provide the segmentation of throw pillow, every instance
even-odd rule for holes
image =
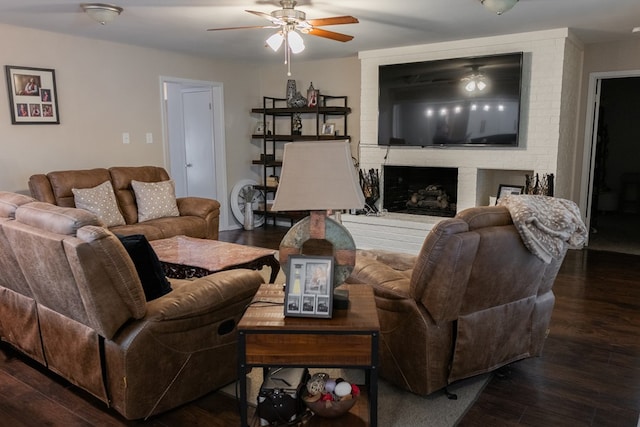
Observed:
[[[82,189],[72,188],[76,207],[82,209],[92,212],[103,222],[106,227],[125,225],[125,221],[118,207],[111,181],[106,181],[95,187]]]
[[[177,216],[180,215],[177,207],[174,182],[172,180],[157,182],[143,182],[132,180],[131,183],[135,195],[138,212],[138,222],[142,222],[158,218]]]
[[[117,235],[117,236],[127,251],[133,262],[143,287],[146,299],[148,301],[158,298],[172,291],[170,284],[165,276],[163,268],[155,252],[144,235],[139,234],[126,236]]]

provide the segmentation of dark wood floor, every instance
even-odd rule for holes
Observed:
[[[554,287],[556,302],[549,337],[542,357],[518,362],[494,377],[462,420],[459,426],[596,426],[637,427],[640,408],[640,256],[590,250],[569,252]],[[127,422],[90,396],[18,355],[4,345],[0,345],[0,426],[112,426],[123,425],[228,427],[239,425],[236,402],[218,393],[213,393],[194,402],[146,421]],[[221,240],[259,246],[276,248],[287,229],[270,226],[247,232],[240,230],[221,233]]]

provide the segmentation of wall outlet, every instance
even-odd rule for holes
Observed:
[[[151,132],[147,132],[149,133],[146,133],[146,143],[148,144],[152,144],[153,142],[153,136]]]
[[[124,132],[123,134],[122,132],[122,143],[125,144],[129,144],[130,142],[130,134],[128,132]]]

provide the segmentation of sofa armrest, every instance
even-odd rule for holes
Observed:
[[[157,299],[150,301],[147,305],[146,320],[164,321],[194,318],[209,313],[220,311],[224,312],[227,307],[244,300],[251,299],[259,287],[265,281],[257,271],[244,269],[236,269],[216,273],[191,281],[172,281],[173,291]]]
[[[176,199],[179,212],[181,216],[195,216],[205,218],[213,213],[215,216],[219,216],[220,203],[216,200],[198,197],[183,197]]]
[[[386,265],[395,270],[403,272],[410,272],[414,267],[418,256],[409,254],[383,250],[357,250],[357,256],[363,258],[367,258],[376,260],[381,263]]]
[[[389,299],[403,299],[410,298],[409,289],[411,270],[398,270],[376,259],[364,256],[358,256],[352,273],[347,280],[348,283],[356,283],[367,284],[372,286],[376,295]]]

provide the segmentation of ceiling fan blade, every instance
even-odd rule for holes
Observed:
[[[274,26],[269,25],[265,26],[249,26],[231,27],[215,28],[207,29],[207,31],[216,31],[226,30],[247,29],[256,29],[275,28],[279,28],[279,26]]]
[[[318,28],[313,28],[308,31],[308,34],[312,35],[326,38],[338,41],[345,42],[352,40],[355,37],[348,35],[344,34],[330,31]]]
[[[258,11],[248,10],[244,10],[247,12],[264,18],[272,22],[273,24],[278,25],[283,25],[286,23],[285,22],[267,13],[262,12]]]
[[[359,23],[358,19],[352,16],[340,16],[336,17],[325,18],[315,19],[311,19],[306,21],[314,27],[319,26],[335,25],[346,24]]]

